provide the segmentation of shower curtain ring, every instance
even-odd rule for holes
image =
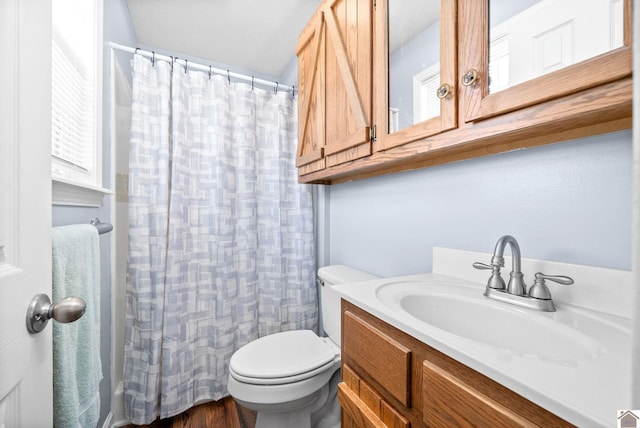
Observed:
[[[231,84],[230,76],[230,72],[228,68],[227,72],[228,78],[228,83]]]
[[[250,76],[252,77],[252,92],[254,89],[254,76]]]
[[[209,69],[209,71],[208,76],[210,81],[212,74],[212,68],[210,64]]]
[[[275,94],[279,93],[278,92],[279,84],[276,80]]]
[[[155,66],[155,51],[152,51],[152,66]]]
[[[185,59],[184,70],[185,75],[187,72],[188,60]]]

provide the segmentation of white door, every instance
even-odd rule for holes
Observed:
[[[28,334],[26,326],[26,310],[33,296],[40,293],[51,295],[51,255],[50,100],[51,5],[49,0],[0,0],[0,114],[0,427],[52,427],[52,329],[49,324],[40,334]]]

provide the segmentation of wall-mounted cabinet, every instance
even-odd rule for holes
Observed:
[[[325,0],[299,39],[297,54],[299,59],[299,133],[298,165],[300,182],[332,183],[367,177],[630,128],[632,92],[631,71],[631,0],[589,0],[589,7],[577,0],[390,0]]]
[[[468,107],[465,112],[465,122],[483,119],[544,102],[621,79],[631,74],[631,2],[626,0],[590,0],[586,3],[568,0],[529,0],[517,8],[507,6],[506,1],[493,0],[470,2],[462,10],[462,19],[470,24],[464,30],[465,44],[461,53],[465,69],[460,82],[468,81],[474,73],[486,77],[463,94],[468,100]]]
[[[432,136],[457,127],[456,62],[456,0],[422,0],[418,1],[378,0],[376,7],[375,33],[385,37],[376,37],[374,70],[381,70],[375,76],[375,132],[374,150],[381,151]]]
[[[299,141],[297,164],[302,174],[316,171],[352,160],[371,155],[372,97],[372,77],[373,3],[369,1],[349,0],[326,0],[301,35],[297,48],[299,71]]]

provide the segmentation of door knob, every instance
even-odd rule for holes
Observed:
[[[26,319],[27,330],[31,333],[39,333],[44,329],[50,318],[62,323],[70,323],[80,318],[84,313],[86,309],[86,303],[81,297],[68,297],[60,300],[52,305],[50,298],[45,294],[38,294],[33,298],[28,307]]]

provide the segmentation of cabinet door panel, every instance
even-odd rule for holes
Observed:
[[[352,312],[343,312],[342,327],[344,337],[350,338],[343,343],[343,353],[361,367],[368,373],[395,398],[406,407],[410,406],[410,389],[411,351],[407,348],[360,318]],[[389,368],[383,372],[378,369],[381,367]]]
[[[465,426],[524,427],[534,427],[534,425],[490,398],[480,393],[432,363],[425,361],[423,367],[423,421],[432,427]]]
[[[344,412],[348,414],[352,425],[359,428],[385,428],[386,426],[380,418],[357,396],[355,392],[349,389],[343,382],[338,385],[338,399]]]
[[[296,163],[299,168],[300,175],[323,169],[325,168],[324,151],[325,130],[324,87],[324,41],[323,34],[324,22],[322,13],[318,13],[301,34],[297,48],[299,96],[298,104],[299,112],[299,142]]]
[[[566,428],[572,425],[510,391],[505,395],[501,393],[502,398],[489,396],[450,372],[429,361],[423,361],[423,380],[422,384],[423,396],[422,404],[423,420],[429,427],[469,426],[514,427],[523,427]],[[463,371],[469,370],[464,367]]]
[[[631,0],[623,0],[624,17],[623,46],[575,64],[545,74],[493,93],[489,93],[489,49],[490,41],[488,21],[490,22],[488,0],[471,0],[461,3],[460,16],[465,25],[460,27],[462,54],[459,73],[461,78],[470,70],[476,70],[478,77],[474,84],[462,88],[462,95],[465,100],[464,118],[468,122],[488,118],[530,106],[624,78],[631,74],[632,67],[631,34]],[[559,55],[564,48],[549,41],[554,53]],[[519,51],[512,54],[521,54]]]
[[[325,18],[326,80],[326,137],[325,154],[328,166],[344,162],[371,154],[369,130],[371,125],[372,98],[371,94],[372,76],[372,1],[334,0],[325,3],[323,9]]]
[[[409,428],[410,424],[408,420],[397,411],[386,401],[381,396],[378,392],[365,382],[347,365],[343,365],[343,382],[338,385],[338,398],[343,410],[343,417],[342,424],[343,428],[383,427],[398,428]]]
[[[376,8],[375,75],[378,82],[374,89],[375,97],[376,151],[384,150],[437,134],[457,127],[457,55],[456,36],[457,4],[456,0],[439,0],[434,7],[425,0],[422,7],[426,9],[417,13],[425,16],[414,17],[415,13],[404,0],[378,0]],[[402,26],[412,21],[421,21],[420,25],[416,24],[418,33],[407,36]],[[446,84],[449,92],[441,100],[436,97],[437,89]],[[426,72],[432,81],[424,90],[420,82]],[[413,92],[401,88],[410,85],[413,79]],[[426,96],[430,101],[419,101]],[[428,113],[422,112],[428,108]]]

